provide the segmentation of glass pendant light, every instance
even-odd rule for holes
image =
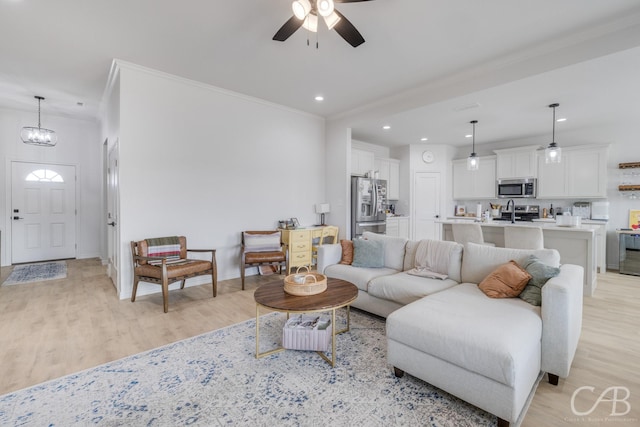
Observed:
[[[46,98],[39,96],[34,96],[38,101],[38,127],[33,127],[27,126],[22,128],[21,133],[21,139],[26,144],[50,147],[57,145],[57,135],[55,131],[41,127],[41,112],[40,107],[41,101]]]
[[[475,126],[478,122],[477,120],[473,120],[470,122],[473,126],[472,143],[472,151],[470,155],[467,159],[467,169],[471,171],[477,171],[479,167],[479,158],[475,151]]]
[[[549,145],[545,150],[545,163],[561,163],[561,149],[555,141],[555,127],[556,119],[555,110],[559,105],[558,103],[554,103],[548,106],[553,109],[553,122],[552,141]]]

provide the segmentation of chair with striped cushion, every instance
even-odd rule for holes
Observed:
[[[240,263],[242,290],[245,290],[245,270],[247,267],[267,265],[277,266],[279,270],[279,274],[281,274],[283,265],[288,270],[286,253],[281,238],[281,231],[270,230],[268,231],[245,231],[241,232],[241,258]]]
[[[162,285],[162,290],[164,313],[168,313],[168,286],[175,282],[181,282],[180,289],[184,289],[186,279],[193,277],[205,275],[211,275],[213,297],[217,296],[217,268],[215,255],[216,249],[187,249],[186,236],[173,236],[169,237],[147,239],[140,241],[131,241],[134,277],[131,301],[135,301],[139,281]],[[200,253],[211,253],[211,259],[187,259],[187,252]]]

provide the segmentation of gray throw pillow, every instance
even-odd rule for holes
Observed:
[[[358,239],[353,239],[354,252],[352,266],[357,267],[379,268],[384,267],[384,242],[376,240]]]
[[[556,276],[560,273],[560,268],[552,267],[541,262],[537,257],[530,255],[523,261],[522,266],[532,277],[529,281],[524,290],[520,293],[519,297],[525,301],[535,306],[541,306],[541,290],[548,280]]]

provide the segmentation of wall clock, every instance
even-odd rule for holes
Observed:
[[[422,160],[426,163],[432,163],[435,159],[434,153],[431,151],[424,151],[422,154]]]

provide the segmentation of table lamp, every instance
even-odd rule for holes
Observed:
[[[322,203],[320,204],[316,204],[315,207],[315,211],[316,213],[321,215],[321,224],[319,224],[323,226],[326,225],[325,222],[325,213],[329,213],[330,211],[330,204],[328,203]]]

